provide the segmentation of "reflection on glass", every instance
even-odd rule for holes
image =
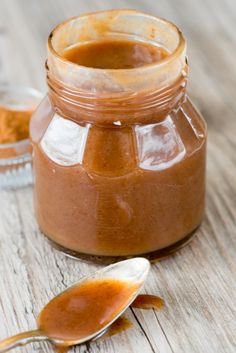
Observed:
[[[185,153],[185,148],[183,143],[179,135],[171,118],[168,116],[163,122],[155,124],[144,125],[140,126],[136,126],[135,130],[136,134],[138,151],[139,163],[140,168],[147,170],[162,170],[168,168],[178,162],[184,157]]]
[[[41,147],[48,157],[59,165],[68,166],[74,165],[82,162],[84,153],[85,145],[88,133],[89,128],[89,124],[82,126],[74,122],[67,119],[62,118],[57,114],[55,114],[41,142]]]

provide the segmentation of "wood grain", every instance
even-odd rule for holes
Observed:
[[[200,0],[196,1],[182,0],[125,0],[80,1],[76,0],[0,0],[0,83],[27,84],[46,92],[44,66],[47,35],[56,24],[66,18],[85,12],[111,8],[135,8],[168,18],[180,26],[188,40],[188,48],[191,70],[189,88],[192,97],[207,120],[209,129],[206,215],[202,226],[191,243],[172,257],[153,265],[146,287],[147,292],[156,294],[165,299],[166,307],[160,312],[129,309],[127,315],[134,323],[133,327],[121,334],[71,349],[75,352],[140,353],[235,353],[236,349],[236,158],[236,123],[235,119],[236,105],[236,39],[235,34],[236,24],[236,2],[232,0]],[[33,211],[32,188],[21,189],[19,191],[0,191],[0,338],[35,327],[35,319],[43,305],[56,294],[66,287],[97,268],[97,266],[68,258],[52,248],[38,230]],[[52,348],[45,343],[22,348],[21,352],[52,352]]]

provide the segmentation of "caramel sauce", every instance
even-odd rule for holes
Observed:
[[[143,295],[139,295],[134,301],[131,306],[134,308],[147,309],[152,309],[159,310],[163,308],[165,303],[163,299],[159,297],[154,295],[145,294]]]
[[[155,295],[143,294],[137,296],[137,297],[131,305],[132,308],[135,308],[147,310],[153,309],[156,310],[160,310],[164,307],[165,303],[163,299]],[[105,336],[105,337],[109,337],[125,331],[133,326],[133,324],[127,317],[123,316],[122,316],[116,320],[109,328]]]
[[[110,326],[106,334],[105,333],[105,337],[109,337],[117,334],[121,332],[125,331],[133,326],[133,324],[127,317],[123,316],[121,316]]]
[[[64,346],[54,346],[54,351],[57,353],[67,353],[69,351],[70,347]]]
[[[160,47],[138,41],[116,40],[113,38],[106,40],[79,45],[73,47],[65,50],[62,55],[67,60],[76,64],[88,67],[103,69],[126,69],[139,67],[159,61],[168,56],[167,51]]]
[[[100,338],[101,340],[115,335],[125,331],[132,327],[133,325],[133,324],[127,317],[123,316],[121,316],[110,326],[105,334]],[[57,353],[66,353],[69,351],[70,347],[66,346],[54,346],[54,351]]]
[[[147,309],[161,310],[164,306],[164,300],[158,296],[146,294],[142,294],[137,296],[137,297],[131,305],[134,308],[142,309],[149,310]],[[133,324],[127,317],[123,316],[121,316],[109,327],[107,331],[101,338],[102,339],[115,335],[127,330],[133,326]],[[54,349],[56,353],[66,353],[70,348],[71,347],[63,346],[54,346]]]
[[[88,336],[101,329],[116,316],[119,311],[126,306],[129,300],[137,288],[137,285],[127,282],[110,279],[100,279],[96,280],[90,280],[72,288],[55,298],[45,306],[38,319],[39,329],[49,337],[67,341],[73,341]]]

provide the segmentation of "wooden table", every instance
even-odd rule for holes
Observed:
[[[119,8],[132,7],[168,18],[180,26],[188,39],[188,49],[191,70],[189,89],[192,97],[206,118],[209,128],[207,190],[207,205],[205,218],[201,228],[194,239],[190,244],[170,258],[153,265],[146,287],[147,292],[160,295],[166,302],[165,308],[159,312],[129,309],[126,315],[133,323],[133,327],[119,335],[71,349],[75,352],[158,353],[235,353],[236,349],[236,153],[236,35],[236,2],[232,0],[135,0],[89,1],[67,0],[0,0],[0,83],[13,83],[30,85],[46,92],[44,66],[46,54],[45,45],[49,31],[63,19],[85,12],[115,7]],[[32,198],[32,188],[13,191],[0,191],[0,338],[35,327],[35,319],[40,310],[49,299],[82,276],[96,269],[94,265],[71,259],[53,249],[39,232],[34,216]],[[52,352],[52,348],[44,343],[21,348],[21,352]]]

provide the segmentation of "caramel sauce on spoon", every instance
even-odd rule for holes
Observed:
[[[157,310],[161,310],[164,306],[165,304],[163,299],[157,296],[148,294],[142,294],[137,296],[137,297],[131,305],[132,308],[136,308],[141,309],[148,310],[152,309]],[[127,330],[133,326],[133,323],[127,317],[123,316],[121,316],[112,324],[102,338],[110,337],[114,335],[118,334]],[[59,346],[55,346],[55,352],[58,353],[67,353],[70,348],[71,347]]]

